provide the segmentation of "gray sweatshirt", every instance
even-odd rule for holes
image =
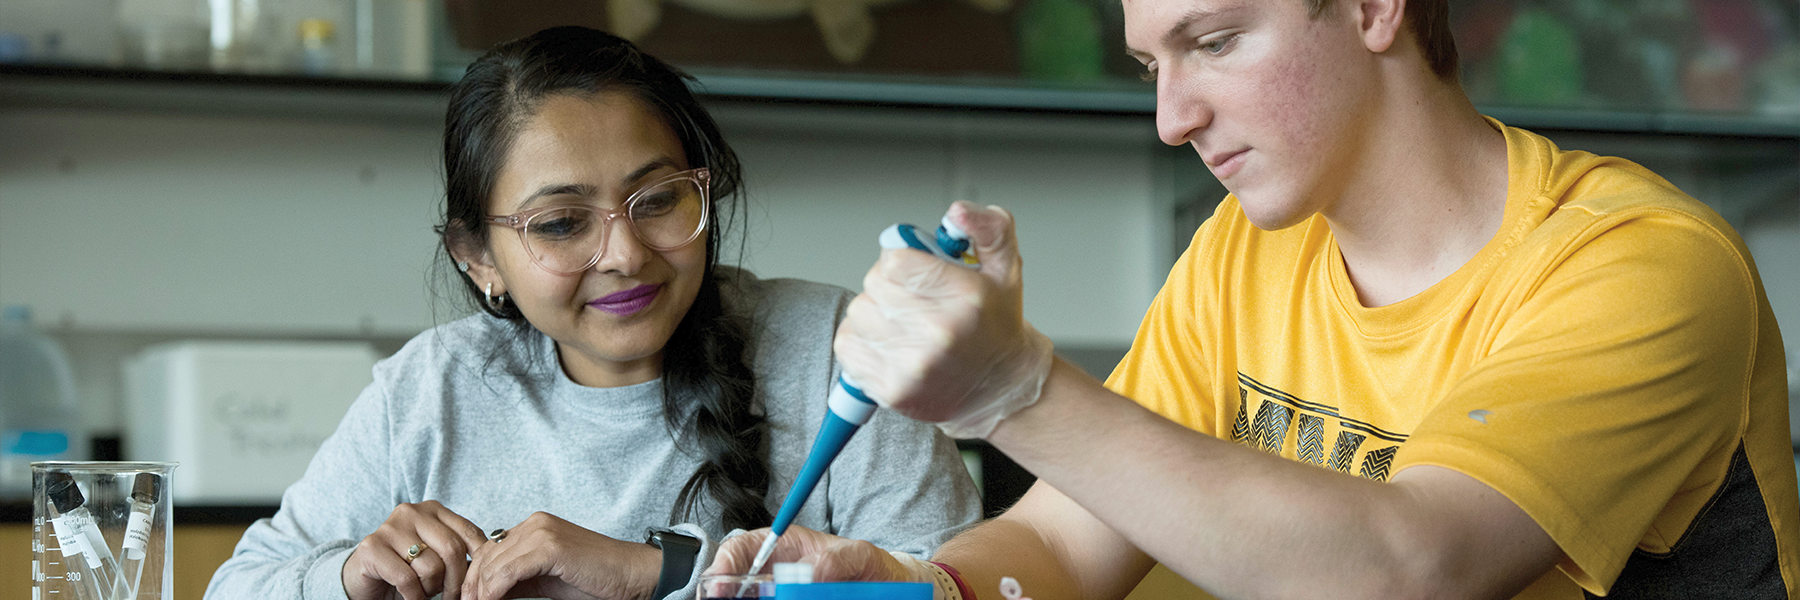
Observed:
[[[669,523],[669,512],[680,489],[700,463],[671,436],[661,412],[661,380],[619,388],[588,388],[572,382],[559,368],[553,341],[535,330],[479,314],[426,331],[374,368],[374,381],[356,400],[334,434],[324,442],[301,479],[286,490],[276,516],[255,522],[207,586],[206,599],[342,599],[341,567],[358,542],[382,524],[398,504],[436,500],[484,530],[512,527],[539,510],[616,539],[641,543],[650,527],[669,526],[704,541],[695,575],[707,565],[725,531],[709,496],[692,523]],[[837,458],[794,523],[923,557],[980,516],[979,497],[952,441],[930,426],[879,410]],[[746,272],[721,267],[722,274],[740,274],[735,285],[721,286],[730,306],[749,316],[756,400],[768,415],[771,482],[765,502],[772,514],[786,496],[826,413],[826,396],[836,377],[830,341],[851,294],[842,288],[794,280],[758,280]],[[692,577],[688,588],[669,598],[693,597]]]

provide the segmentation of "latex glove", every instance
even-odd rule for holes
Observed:
[[[434,500],[421,503],[398,505],[378,528],[360,541],[342,567],[341,578],[347,597],[353,600],[369,600],[399,597],[408,600],[424,600],[441,592],[446,600],[455,600],[468,568],[468,551],[485,542],[485,537],[477,526]],[[407,561],[408,550],[417,543],[426,546],[416,558]]]
[[[886,250],[864,278],[864,292],[849,304],[833,345],[845,372],[881,405],[908,417],[935,423],[950,436],[958,438],[985,438],[1002,419],[1035,403],[1053,360],[1053,344],[1024,320],[1022,312],[1022,263],[1018,253],[1011,214],[997,206],[979,208],[969,202],[956,202],[949,211],[949,218],[968,233],[980,263],[979,271],[955,265],[912,249]]]
[[[918,578],[891,554],[865,541],[847,539],[792,524],[777,542],[769,563],[805,562],[813,565],[813,579],[819,582],[842,581],[931,581]],[[747,571],[770,529],[763,528],[726,538],[721,542],[713,563],[703,574],[740,574]]]
[[[463,598],[467,600],[498,600],[504,598],[539,597],[567,600],[645,598],[655,590],[661,567],[661,551],[649,545],[618,540],[584,528],[547,513],[539,512],[507,531],[503,540],[485,543],[473,552],[468,574],[462,586]]]

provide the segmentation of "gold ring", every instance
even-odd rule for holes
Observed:
[[[429,549],[424,543],[418,543],[408,547],[406,554],[406,560],[409,564],[418,557],[425,551]]]
[[[496,529],[491,532],[488,535],[489,540],[496,543],[504,540],[507,534],[507,529]]]

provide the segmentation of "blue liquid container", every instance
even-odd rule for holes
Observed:
[[[931,600],[933,596],[933,585],[928,583],[906,582],[831,582],[827,583],[792,584],[779,584],[775,586],[775,600]]]
[[[72,372],[66,353],[55,340],[32,327],[29,308],[19,305],[9,305],[0,310],[0,500],[30,499],[32,488],[30,462],[47,461],[86,460],[88,443],[81,410],[74,392]]]

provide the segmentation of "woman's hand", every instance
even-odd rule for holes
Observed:
[[[620,541],[586,529],[549,514],[539,511],[506,532],[504,538],[484,544],[473,553],[467,578],[462,583],[462,597],[466,600],[498,600],[503,598],[542,597],[561,600],[620,599],[642,599],[653,593],[660,574],[661,551],[646,544]]]
[[[908,571],[889,553],[868,542],[843,538],[793,525],[777,542],[768,563],[803,562],[813,564],[813,579],[820,582],[841,581],[913,581]],[[705,571],[706,575],[744,573],[748,570],[770,529],[762,528],[727,540],[721,544],[712,565]]]
[[[375,532],[362,539],[346,561],[341,572],[342,583],[350,600],[384,600],[396,598],[423,600],[443,592],[445,600],[456,600],[468,566],[467,552],[486,541],[478,527],[434,500],[421,503],[399,505]],[[409,558],[409,550],[415,545],[423,545],[415,558]]]

